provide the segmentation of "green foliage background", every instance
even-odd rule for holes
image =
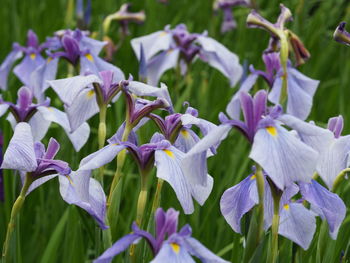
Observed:
[[[333,41],[332,34],[340,21],[350,22],[350,3],[345,0],[287,0],[281,2],[291,9],[295,20],[287,25],[299,35],[311,53],[311,59],[299,69],[306,75],[321,81],[314,100],[314,104],[310,119],[322,125],[326,123],[329,117],[341,114],[345,117],[345,127],[344,134],[349,131],[350,115],[349,96],[350,58],[350,48]],[[77,207],[69,206],[61,199],[58,189],[58,182],[53,180],[32,193],[27,199],[19,221],[20,227],[13,244],[17,247],[14,262],[89,262],[96,257],[95,225],[92,219],[83,211]],[[208,29],[209,35],[222,43],[239,56],[241,63],[252,64],[257,68],[263,69],[262,52],[267,46],[268,34],[258,29],[248,29],[244,23],[249,10],[245,8],[235,8],[234,15],[238,22],[238,29],[224,35],[220,34],[221,12],[218,16],[212,12],[212,0],[169,0],[169,5],[162,5],[155,0],[131,1],[133,11],[145,10],[147,18],[143,25],[130,25],[130,33],[112,61],[126,73],[137,77],[138,64],[130,45],[130,39],[162,29],[168,24],[174,26],[179,23],[186,23],[190,32],[201,32]],[[213,251],[234,262],[242,262],[243,249],[243,240],[240,235],[234,233],[221,215],[219,208],[219,201],[223,191],[237,183],[250,173],[251,162],[248,158],[249,146],[238,132],[232,132],[219,148],[217,155],[209,159],[209,171],[215,180],[213,192],[203,207],[197,206],[194,214],[186,216],[181,213],[180,226],[190,222],[193,229],[193,235]],[[0,60],[2,61],[11,48],[13,42],[24,44],[27,30],[32,28],[42,41],[54,31],[68,27],[74,28],[76,22],[67,20],[70,16],[68,0],[0,0]],[[236,90],[229,87],[228,82],[219,72],[198,61],[192,67],[190,73],[190,81],[178,81],[174,71],[167,72],[161,80],[167,84],[179,111],[184,100],[188,100],[192,106],[198,109],[201,116],[218,124],[218,113],[225,110],[226,105]],[[342,262],[348,262],[350,239],[350,216],[347,215],[336,241],[324,240],[327,245],[322,251],[317,251],[318,231],[307,253],[286,239],[280,238],[280,262],[339,262],[342,254]],[[125,171],[127,179],[123,189],[121,208],[116,236],[118,238],[131,231],[131,223],[135,217],[137,196],[139,189],[139,180],[135,165],[129,159]],[[98,116],[89,121],[93,129],[89,142],[77,155],[59,126],[53,126],[46,137],[45,143],[51,135],[61,142],[60,158],[71,163],[71,168],[76,169],[81,158],[97,149],[97,126]],[[12,205],[19,192],[19,177],[10,171],[5,171],[6,200],[4,204],[0,203],[0,244],[4,239],[6,227]],[[124,1],[112,0],[92,0],[92,31],[101,32],[102,21],[107,15],[116,11]],[[124,103],[121,99],[109,111],[107,119],[108,137],[112,136],[122,121],[124,114]],[[256,0],[259,12],[273,22],[279,14],[279,0]],[[161,204],[164,209],[173,207],[182,211],[172,189],[165,183]],[[9,90],[2,95],[9,100],[15,100],[20,83],[11,73]],[[337,192],[349,207],[350,203],[350,184],[345,180]],[[262,247],[253,258],[253,262],[263,262],[266,255],[269,234],[267,233]],[[140,135],[145,143],[149,139],[155,127],[150,124],[143,129]],[[6,142],[12,136],[12,132],[6,120],[2,117],[0,125],[5,134]],[[113,23],[109,35],[114,41],[118,40],[118,24]],[[53,92],[49,92],[54,105],[62,107]],[[107,174],[113,174],[115,163],[107,167]],[[249,215],[244,218],[244,227],[249,225]],[[157,180],[153,175],[151,196]],[[123,256],[118,256],[114,262],[123,262]],[[66,63],[61,63],[60,67],[65,69]],[[260,88],[266,88],[261,81]],[[317,253],[323,257],[317,258]]]

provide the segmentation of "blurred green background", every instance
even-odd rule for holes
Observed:
[[[314,106],[309,119],[314,120],[321,125],[326,123],[329,117],[341,114],[345,117],[345,129],[343,135],[349,131],[350,115],[349,91],[350,75],[350,48],[335,42],[331,36],[340,21],[350,22],[350,2],[345,0],[290,0],[281,2],[292,10],[294,21],[288,23],[288,27],[300,37],[311,54],[310,60],[298,69],[306,75],[321,81],[314,99]],[[82,209],[65,204],[58,193],[58,181],[52,181],[32,193],[26,201],[20,219],[20,229],[14,241],[19,249],[14,262],[89,262],[96,257],[94,221]],[[253,65],[259,69],[263,69],[262,52],[267,46],[269,37],[267,33],[259,29],[248,29],[245,24],[249,8],[235,8],[233,12],[238,24],[237,29],[223,35],[219,32],[223,13],[214,14],[211,0],[170,0],[166,6],[155,0],[131,1],[131,11],[145,10],[147,18],[143,25],[129,24],[130,34],[114,56],[113,63],[120,67],[126,75],[131,74],[137,78],[138,64],[130,45],[130,39],[163,29],[166,24],[174,26],[181,22],[186,24],[190,32],[202,32],[207,29],[210,36],[219,41],[239,56],[242,64]],[[248,158],[249,145],[239,133],[232,132],[219,148],[217,155],[209,159],[209,172],[215,179],[213,192],[203,207],[196,206],[195,214],[186,216],[181,214],[180,226],[190,222],[193,229],[193,236],[197,238],[213,251],[234,262],[242,262],[243,241],[240,235],[234,233],[221,215],[219,208],[219,201],[223,191],[237,183],[250,173],[251,162]],[[9,53],[13,42],[25,44],[27,29],[33,29],[42,41],[56,31],[68,27],[75,28],[75,20],[69,19],[75,12],[69,8],[69,0],[0,0],[0,62]],[[226,78],[214,69],[198,60],[191,68],[189,85],[183,82],[179,84],[172,70],[163,75],[162,81],[166,83],[179,111],[184,100],[188,100],[192,106],[198,109],[201,116],[218,124],[218,113],[223,111],[236,89],[231,89]],[[118,223],[118,238],[130,231],[131,223],[135,217],[136,203],[139,187],[139,181],[136,168],[129,159],[125,171],[127,175]],[[89,143],[76,154],[59,126],[53,126],[46,137],[45,142],[53,135],[62,145],[59,157],[71,164],[72,168],[76,169],[81,158],[97,149],[97,140],[96,131],[98,116],[89,121],[92,127]],[[336,242],[328,241],[329,245],[321,262],[339,262],[341,253],[346,258],[350,257],[349,247],[350,233],[350,218],[348,215],[340,231]],[[0,244],[4,239],[6,225],[12,204],[19,191],[18,177],[11,172],[5,170],[6,200],[4,204],[0,203]],[[315,251],[318,233],[317,232],[308,252],[304,252],[289,241],[281,238],[280,245],[281,249],[280,262],[316,262]],[[116,12],[125,1],[109,0],[92,0],[92,22],[89,29],[97,33],[101,32],[102,21],[109,14]],[[112,136],[122,121],[124,114],[124,104],[122,100],[111,107],[108,114],[108,137]],[[256,0],[259,12],[273,23],[279,14],[279,0]],[[172,207],[182,211],[172,189],[165,183],[161,204],[164,209]],[[20,83],[13,74],[10,74],[9,90],[3,94],[5,98],[14,100]],[[350,204],[349,185],[346,180],[338,190],[348,207]],[[6,120],[1,118],[1,126],[5,134],[6,142],[13,135]],[[145,143],[155,129],[150,123],[142,131],[141,137]],[[118,41],[119,26],[115,21],[111,27],[109,35],[114,41]],[[47,94],[52,97],[54,105],[61,106],[50,90]],[[112,164],[107,167],[107,173],[112,174],[116,166]],[[151,195],[157,180],[153,177]],[[258,253],[254,262],[262,262]],[[267,246],[268,234],[266,236],[263,246]],[[115,260],[122,263],[122,255]],[[249,214],[244,221],[248,224]],[[62,74],[58,77],[66,77]]]

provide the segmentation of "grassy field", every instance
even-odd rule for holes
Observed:
[[[286,0],[282,3],[290,8],[293,14],[294,20],[288,23],[289,28],[299,35],[311,54],[310,60],[299,68],[301,72],[310,77],[321,81],[314,99],[314,105],[309,119],[323,126],[330,117],[343,114],[345,123],[344,135],[350,131],[349,85],[350,81],[350,48],[335,42],[331,36],[340,21],[350,22],[350,4],[345,0]],[[20,217],[20,227],[15,239],[17,250],[15,262],[89,262],[96,257],[95,224],[86,213],[79,208],[67,205],[61,198],[58,189],[58,182],[53,180],[38,189],[29,196]],[[131,1],[133,11],[145,10],[147,18],[143,25],[130,24],[130,34],[114,56],[113,63],[122,69],[126,75],[131,74],[137,78],[138,63],[129,43],[132,38],[145,35],[164,28],[168,24],[174,26],[180,23],[186,23],[190,32],[202,32],[207,29],[209,35],[222,43],[239,56],[241,64],[252,65],[263,70],[262,51],[267,47],[268,34],[259,29],[246,28],[246,18],[249,12],[248,8],[236,8],[233,13],[238,23],[237,29],[223,35],[219,32],[223,13],[214,14],[211,0],[170,0],[168,5],[160,4],[157,0]],[[249,174],[252,161],[248,159],[249,145],[238,132],[231,132],[229,138],[222,143],[216,156],[209,159],[209,172],[215,179],[213,191],[203,207],[196,206],[194,214],[186,216],[182,213],[180,217],[180,226],[190,222],[193,229],[193,236],[222,257],[233,262],[242,262],[243,250],[243,240],[241,236],[233,232],[220,213],[219,200],[224,190],[239,182]],[[69,27],[75,29],[75,22],[69,20],[68,0],[45,1],[39,0],[0,0],[0,60],[2,61],[11,48],[13,42],[25,43],[27,29],[33,29],[42,41],[57,30]],[[162,76],[162,82],[166,83],[178,111],[182,110],[182,102],[186,100],[199,111],[199,115],[217,124],[219,112],[224,111],[227,104],[238,87],[231,89],[227,80],[221,73],[198,61],[191,68],[189,82],[178,81],[172,69]],[[118,238],[129,233],[131,224],[135,217],[137,195],[139,190],[139,180],[136,167],[130,159],[125,167],[126,178],[118,223]],[[68,139],[59,126],[52,126],[44,141],[53,136],[63,145],[58,157],[70,163],[72,169],[76,169],[81,159],[97,149],[97,135],[98,115],[89,121],[92,128],[89,143],[78,153],[67,143]],[[323,258],[318,262],[339,262],[341,253],[345,253],[345,258],[350,258],[350,215],[347,213],[336,242],[330,239]],[[0,203],[0,244],[4,239],[12,204],[19,192],[19,177],[7,169],[4,173],[5,179],[6,203]],[[316,249],[319,227],[309,251],[304,251],[287,239],[281,238],[280,247],[280,262],[317,262]],[[116,11],[126,1],[110,0],[92,0],[92,22],[89,29],[97,33],[101,32],[102,22],[107,15]],[[122,122],[124,114],[124,103],[121,99],[109,112],[107,118],[108,126],[107,137],[111,137]],[[279,13],[279,0],[256,0],[259,12],[271,21],[275,21]],[[161,205],[164,209],[171,207],[182,210],[171,187],[164,184]],[[9,90],[2,95],[7,99],[14,100],[21,85],[15,76],[10,74]],[[345,180],[337,192],[348,206],[350,205],[349,182]],[[4,133],[6,143],[12,135],[11,127],[3,117],[0,125]],[[145,143],[155,129],[150,123],[140,136]],[[109,35],[114,41],[118,40],[118,24],[113,22]],[[62,108],[54,93],[49,90],[48,95],[52,97],[53,104]],[[260,253],[266,253],[269,237],[267,233]],[[108,165],[106,173],[111,175],[115,169],[115,163]],[[151,195],[154,191],[157,177],[153,176]],[[253,262],[260,262],[261,256],[258,252]],[[249,215],[243,219],[247,226],[249,222]],[[122,262],[122,256],[118,256],[114,262]]]

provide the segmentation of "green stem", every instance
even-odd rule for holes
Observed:
[[[258,231],[257,244],[259,244],[261,239],[262,239],[264,231],[264,202],[265,182],[263,174],[262,169],[257,163],[256,166],[256,174],[255,172],[257,187],[259,200],[258,213]]]
[[[280,104],[283,105],[284,105],[288,95],[288,76],[287,69],[288,57],[289,53],[288,40],[286,35],[283,31],[283,33],[279,34],[281,48],[280,49],[280,59],[282,66],[283,70],[282,81],[282,87],[280,99]]]
[[[280,203],[281,195],[279,194],[273,193],[274,208],[274,212],[272,221],[272,225],[271,230],[272,228],[271,245],[271,256],[272,254],[271,261],[268,262],[270,262],[274,263],[277,262],[278,254],[278,232],[280,216],[279,215]]]
[[[344,177],[345,177],[346,173],[350,172],[350,168],[345,168],[347,169],[342,170],[337,176],[333,184],[332,191],[332,192],[336,192],[335,191],[340,184]]]
[[[151,215],[149,216],[153,217],[156,210],[160,205],[161,193],[164,180],[158,178],[157,186],[155,194],[152,205]]]
[[[12,208],[10,220],[8,224],[6,236],[5,241],[3,247],[3,255],[2,253],[3,261],[4,263],[7,262],[7,258],[10,244],[11,237],[16,225],[16,219],[19,214],[25,200],[26,194],[33,180],[30,174],[27,174],[25,180],[24,184],[21,191]]]
[[[141,172],[141,187],[138,199],[137,208],[136,218],[136,222],[140,228],[142,225],[142,223],[146,205],[147,201],[148,190],[147,183],[148,173],[146,172]]]
[[[100,107],[99,118],[98,137],[98,139],[99,149],[103,148],[105,143],[106,137],[106,115],[107,109],[106,105],[104,105]]]

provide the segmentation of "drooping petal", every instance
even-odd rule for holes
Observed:
[[[120,239],[104,252],[103,254],[93,261],[93,263],[107,263],[111,262],[114,257],[124,251],[132,244],[138,240],[141,237],[137,234],[133,233],[125,236]]]
[[[287,109],[287,113],[299,118],[299,119],[304,120],[307,118],[311,110],[312,104],[313,96],[318,86],[319,82],[320,81],[309,78],[293,68],[288,68],[288,94]],[[278,104],[282,87],[282,78],[277,78],[269,95],[269,100],[274,103]]]
[[[235,85],[239,81],[241,77],[243,72],[243,67],[239,64],[239,60],[238,56],[230,51],[224,46],[215,40],[211,38],[203,36],[199,36],[196,40],[201,46],[202,48],[200,52],[200,58],[218,70],[228,78],[230,82],[231,87]]]
[[[96,55],[88,53],[84,56],[80,56],[80,73],[81,75],[88,74],[92,74],[90,73],[97,75],[102,71],[112,71],[113,73],[113,83],[118,83],[123,80],[125,80],[125,77],[123,72],[117,67],[112,64],[109,63],[104,60]]]
[[[105,45],[107,45],[107,42],[105,41],[101,41],[91,38],[92,37],[83,36],[81,40],[79,42],[79,46],[81,50],[87,49],[93,54],[98,55]]]
[[[10,141],[9,145],[5,153],[3,162],[1,166],[2,169],[12,169],[29,172],[35,171],[37,167],[37,162],[34,150],[34,145],[32,133],[30,125],[26,123],[22,122],[17,124],[15,129],[14,134]]]
[[[208,181],[206,185],[197,184],[193,182],[187,173],[182,166],[182,160],[185,154],[174,147],[170,147],[170,148],[162,150],[156,150],[155,155],[155,163],[157,167],[157,177],[162,179],[168,182],[171,186],[175,192],[178,199],[186,214],[192,213],[194,209],[193,203],[192,196],[198,201],[202,204],[204,203],[212,189],[212,178],[208,175],[206,175],[205,181]],[[198,186],[198,193],[195,192]]]
[[[147,65],[147,83],[151,85],[158,85],[159,80],[161,77],[163,73],[172,68],[175,68],[178,62],[180,50],[178,49],[169,49],[169,50],[161,52],[161,53],[155,56],[151,59]]]
[[[153,33],[146,36],[141,37],[132,39],[131,42],[132,47],[139,61],[140,61],[141,56],[140,52],[141,48],[141,43],[146,54],[145,55],[146,61],[149,61],[148,60],[159,52],[164,50],[168,50],[172,41],[172,35],[170,32],[164,31],[158,31]]]
[[[216,255],[207,248],[197,240],[195,238],[191,237],[187,237],[183,239],[185,244],[186,244],[187,250],[189,253],[195,256],[205,263],[228,263],[228,261],[224,260]]]
[[[300,246],[306,251],[309,247],[316,229],[316,223],[315,214],[311,211],[305,208],[302,204],[298,203],[291,203],[284,206],[280,213],[280,220],[279,229],[278,233],[296,243]]]
[[[95,152],[93,153],[83,159],[80,164],[79,170],[92,170],[100,167],[106,164],[111,162],[117,156],[120,151],[126,148],[126,146],[124,145],[114,144],[110,144]]]
[[[22,51],[20,51],[16,49],[15,49],[9,53],[6,57],[2,64],[0,66],[0,89],[5,90],[7,90],[7,85],[8,75],[12,67],[16,60],[22,57]]]
[[[51,122],[45,119],[41,112],[36,112],[30,120],[29,123],[32,129],[32,132],[34,141],[38,141],[42,140],[45,136],[51,124]]]
[[[76,97],[77,97],[79,93],[81,93],[83,89],[87,87],[91,84],[93,83],[97,83],[102,84],[102,81],[96,76],[98,75],[88,75],[86,76],[76,76],[69,78],[54,80],[48,81],[49,84],[54,90],[57,94],[61,100],[61,101],[67,105],[71,105],[74,101],[75,104]]]
[[[311,208],[316,207],[316,211],[322,212],[319,214],[322,218],[327,220],[331,237],[335,240],[337,236],[340,227],[345,217],[346,211],[346,207],[344,203],[340,197],[336,194],[329,191],[314,180],[312,180],[310,184],[304,183],[300,183],[300,190],[303,197],[306,200],[311,204]]]
[[[65,110],[67,114],[72,132],[73,132],[77,129],[85,122],[97,113],[99,112],[99,107],[96,100],[96,95],[94,91],[92,90],[85,89],[75,98],[74,103],[73,103],[69,106],[66,107]]]
[[[105,223],[106,211],[106,197],[103,189],[99,182],[92,178],[90,178],[90,171],[81,171],[80,170],[71,173],[68,178],[65,176],[59,176],[60,188],[60,192],[63,199],[69,204],[73,204],[78,206],[82,208],[88,212],[96,221],[102,229],[108,228]]]
[[[200,140],[199,138],[192,130],[183,128],[179,133],[179,134],[174,144],[175,147],[185,153],[186,153]]]
[[[22,62],[16,66],[13,70],[13,71],[23,84],[29,87],[30,87],[31,82],[30,81],[30,77],[31,75],[37,68],[45,63],[45,61],[41,55],[39,54],[34,54],[34,53],[30,55],[26,55]]]
[[[249,157],[261,165],[268,175],[278,187],[282,190],[296,181],[310,182],[316,167],[318,157],[318,153],[310,147],[305,144],[281,126],[268,126],[258,130],[255,136],[251,152]]]
[[[43,184],[54,178],[58,176],[58,174],[54,174],[46,176],[36,179],[32,184],[31,184],[26,194],[26,196],[28,195],[37,188]]]
[[[243,215],[252,209],[256,205],[257,201],[249,197],[251,192],[256,190],[255,176],[249,176],[238,184],[226,190],[222,196],[220,202],[220,208],[223,215],[226,221],[232,228],[236,233],[241,233],[241,226],[240,222]]]

